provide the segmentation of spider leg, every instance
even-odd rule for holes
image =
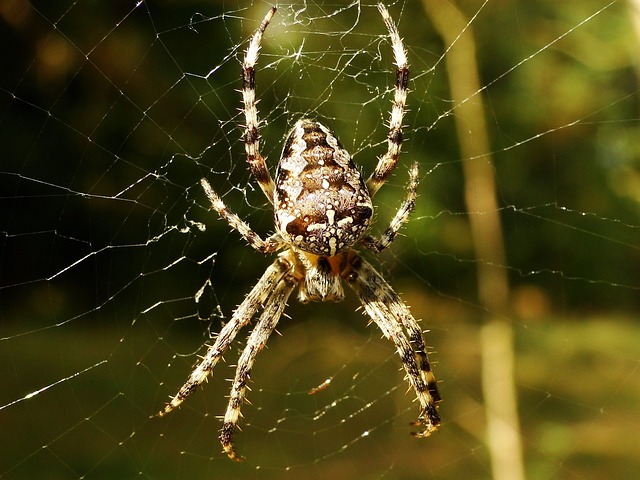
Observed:
[[[274,183],[269,173],[265,160],[259,152],[259,142],[260,138],[258,112],[256,104],[255,66],[258,59],[262,36],[277,9],[273,6],[267,13],[260,26],[253,35],[245,53],[242,71],[243,86],[242,91],[245,119],[244,141],[247,158],[251,172],[269,201],[273,204]]]
[[[285,245],[279,234],[272,235],[265,240],[252,230],[250,226],[237,215],[229,210],[217,193],[214,191],[207,180],[203,178],[201,184],[210,202],[212,207],[232,228],[240,233],[254,249],[261,253],[272,253]]]
[[[234,313],[228,323],[222,328],[213,345],[209,347],[205,355],[178,392],[159,414],[159,416],[164,416],[176,408],[194,392],[198,386],[204,382],[213,370],[216,364],[231,344],[238,333],[251,319],[274,288],[280,284],[283,278],[291,268],[291,263],[278,257],[267,269],[263,275]]]
[[[233,446],[234,431],[239,419],[247,385],[256,356],[262,349],[276,326],[286,305],[287,300],[297,283],[291,275],[285,275],[275,286],[267,299],[262,313],[256,325],[248,339],[244,350],[239,359],[227,409],[224,418],[223,426],[220,432],[219,438],[224,450],[230,459],[238,461],[242,459],[236,452]]]
[[[367,236],[360,241],[361,245],[370,250],[379,253],[390,245],[396,237],[400,229],[408,220],[409,216],[415,207],[416,196],[416,192],[418,184],[418,175],[419,171],[417,162],[414,162],[410,171],[410,180],[407,189],[407,194],[405,199],[396,213],[389,226],[379,239],[372,236]]]
[[[414,425],[422,426],[421,430],[412,434],[417,437],[426,437],[438,428],[440,421],[437,404],[441,399],[437,386],[437,382],[430,366],[421,329],[407,307],[392,288],[371,265],[359,256],[355,256],[351,261],[352,269],[345,277],[358,296],[367,313],[382,331],[385,337],[393,341],[400,356],[410,384],[414,389],[421,408],[420,415]],[[409,337],[405,334],[403,327],[407,330]]]
[[[388,144],[387,151],[380,159],[374,171],[367,182],[368,191],[372,197],[384,183],[396,166],[401,149],[403,139],[402,134],[402,123],[404,115],[406,102],[409,73],[407,58],[405,50],[397,29],[386,8],[383,4],[379,2],[378,9],[387,27],[391,41],[396,65],[396,80],[394,97],[392,103],[391,116],[389,122]]]

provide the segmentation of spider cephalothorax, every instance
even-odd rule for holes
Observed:
[[[224,450],[231,459],[240,460],[233,447],[233,437],[255,358],[275,328],[293,290],[297,287],[300,302],[319,301],[339,301],[344,297],[343,280],[355,291],[368,315],[394,344],[403,364],[408,382],[415,391],[420,407],[418,419],[414,424],[421,427],[415,436],[424,437],[436,430],[440,422],[437,406],[440,398],[435,377],[430,367],[421,328],[399,296],[377,271],[353,249],[359,247],[378,253],[389,246],[414,207],[418,180],[418,163],[412,164],[406,198],[380,238],[368,234],[373,216],[372,198],[395,168],[402,144],[402,127],[409,71],[405,51],[396,28],[383,4],[377,5],[389,32],[397,68],[395,90],[389,127],[387,152],[380,159],[373,173],[365,184],[351,157],[331,131],[319,122],[308,119],[298,120],[287,137],[274,182],[259,149],[258,119],[255,97],[255,67],[263,34],[276,10],[271,8],[248,45],[243,65],[243,103],[246,122],[244,138],[248,164],[251,172],[274,208],[276,233],[264,240],[227,207],[204,178],[201,183],[213,209],[247,240],[252,247],[263,254],[281,251],[220,332],[184,385],[159,414],[165,415],[181,404],[206,379],[238,333],[261,308],[262,312],[239,359],[220,438]]]

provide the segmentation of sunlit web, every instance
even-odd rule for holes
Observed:
[[[513,329],[519,432],[527,478],[629,478],[637,471],[639,362],[638,299],[640,173],[637,50],[638,7],[632,2],[457,2],[467,21],[446,41],[425,6],[436,1],[388,3],[407,48],[412,75],[401,166],[376,199],[378,219],[388,219],[402,195],[410,161],[419,160],[422,172],[417,209],[403,234],[377,264],[423,322],[443,396],[441,430],[421,442],[408,436],[416,411],[393,348],[367,320],[352,297],[340,304],[302,306],[292,301],[276,335],[258,358],[237,444],[247,460],[233,465],[221,452],[216,439],[238,350],[229,353],[206,388],[167,419],[154,416],[190,370],[202,350],[271,260],[255,253],[210,212],[198,180],[205,175],[229,205],[262,234],[272,229],[271,210],[246,170],[241,139],[240,63],[246,42],[270,4],[234,2],[36,2],[0,1],[2,28],[0,199],[0,366],[2,370],[0,478],[222,478],[230,475],[266,478],[493,478],[487,438],[480,331],[492,311],[479,299],[476,272],[486,264],[509,275],[509,313],[498,316]],[[264,152],[274,169],[289,125],[304,115],[330,125],[367,175],[386,146],[386,123],[393,82],[393,57],[374,3],[278,3],[278,13],[264,38],[257,77]],[[461,155],[461,137],[477,138],[477,131],[459,127],[464,105],[482,102],[499,205],[490,212],[468,210],[464,194],[464,168],[481,157]],[[457,101],[447,74],[454,49],[469,31],[475,40],[480,87]],[[506,260],[498,265],[477,256],[469,225],[474,218],[497,212],[502,220]]]

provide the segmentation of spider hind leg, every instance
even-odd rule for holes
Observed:
[[[413,387],[421,408],[418,418],[413,424],[422,428],[417,432],[411,433],[418,438],[427,437],[438,428],[440,421],[438,410],[438,404],[441,400],[435,376],[428,360],[424,340],[419,325],[399,296],[377,271],[367,262],[354,253],[350,261],[351,269],[345,272],[344,277],[356,293],[370,318],[378,325],[385,337],[393,342],[402,361],[409,384]]]
[[[170,402],[157,415],[164,416],[181,405],[212,373],[216,364],[232,343],[239,332],[250,320],[277,285],[281,283],[283,278],[291,268],[290,262],[280,256],[266,270],[266,271],[233,314],[229,322],[227,322],[218,335],[214,344],[210,346],[205,355],[192,372],[187,380]]]
[[[388,30],[392,46],[396,68],[396,81],[389,124],[389,131],[387,137],[387,151],[380,159],[374,171],[366,183],[372,197],[385,182],[395,168],[400,154],[403,140],[402,126],[405,110],[408,89],[409,71],[407,56],[401,39],[397,29],[386,8],[382,3],[378,3],[378,9]]]
[[[242,76],[243,84],[242,93],[243,109],[245,117],[244,141],[247,160],[251,172],[269,201],[273,203],[273,196],[274,184],[264,158],[260,152],[259,142],[260,138],[259,127],[260,123],[258,115],[256,96],[255,69],[259,54],[262,37],[276,11],[276,7],[272,7],[265,16],[260,26],[254,33],[245,53],[242,69]]]
[[[241,415],[241,407],[245,399],[245,394],[247,386],[255,360],[256,356],[264,347],[269,337],[275,328],[285,308],[287,301],[297,282],[291,275],[285,275],[275,286],[267,298],[262,312],[256,325],[248,338],[246,345],[239,359],[228,404],[219,438],[225,452],[230,459],[238,461],[243,459],[235,450],[233,444],[234,432]]]

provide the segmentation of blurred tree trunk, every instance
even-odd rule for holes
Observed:
[[[494,478],[498,480],[521,480],[525,479],[514,376],[513,332],[509,318],[509,288],[502,230],[495,190],[495,182],[478,72],[472,26],[451,0],[423,0],[424,7],[448,50],[445,57],[455,121],[460,145],[465,183],[464,189],[477,263],[478,291],[479,299],[486,312],[480,336],[482,356],[482,381],[487,423],[487,439]]]
[[[628,0],[629,8],[629,13],[632,24],[633,25],[636,39],[640,44],[640,0]],[[640,66],[636,60],[633,63],[635,66],[637,76],[640,78]]]

